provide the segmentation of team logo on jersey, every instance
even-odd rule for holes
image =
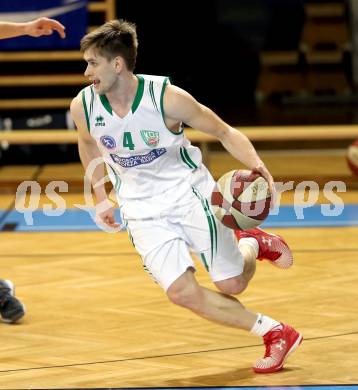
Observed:
[[[96,117],[95,120],[96,121],[95,124],[96,127],[101,126],[105,126],[104,118],[100,115]]]
[[[143,130],[140,131],[141,135],[142,138],[148,147],[154,147],[158,146],[159,142],[159,132],[155,131]]]
[[[100,140],[103,146],[110,150],[114,149],[116,147],[116,143],[114,138],[110,136],[106,135],[100,137]]]

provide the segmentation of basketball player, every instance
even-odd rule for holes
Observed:
[[[133,242],[143,261],[144,268],[163,289],[171,302],[188,309],[202,317],[222,325],[243,329],[263,338],[266,345],[266,354],[253,365],[254,372],[265,373],[278,371],[283,367],[284,359],[301,343],[302,335],[289,326],[264,315],[247,310],[233,295],[243,291],[254,274],[256,257],[264,258],[281,267],[288,267],[292,262],[292,255],[286,243],[280,238],[257,229],[245,232],[237,245],[234,232],[215,220],[208,201],[214,186],[214,180],[202,162],[200,149],[192,146],[183,133],[183,123],[217,137],[231,154],[249,168],[258,172],[267,180],[273,190],[273,179],[246,136],[229,126],[209,109],[196,101],[190,94],[175,86],[165,77],[133,74],[137,52],[136,26],[122,20],[109,22],[82,38],[81,46],[87,66],[85,73],[91,83],[72,101],[71,112],[79,132],[79,153],[85,170],[96,160],[104,162],[117,194],[124,223]],[[220,293],[200,286],[195,277],[195,267],[189,252],[189,247],[201,259]],[[97,166],[91,179],[97,201],[103,206],[108,200],[102,180],[105,174],[103,164]],[[109,227],[117,228],[112,207],[108,205],[107,210],[99,212],[100,220]]]
[[[56,30],[62,38],[65,38],[65,28],[62,24],[55,20],[46,18],[40,18],[31,22],[23,23],[0,22],[0,39],[11,38],[26,35],[37,37],[45,35],[50,35]],[[9,323],[14,323],[23,317],[25,313],[25,307],[14,295],[14,286],[12,281],[8,280],[0,279],[0,314],[2,321]]]

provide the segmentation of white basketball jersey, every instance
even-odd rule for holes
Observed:
[[[191,145],[189,141],[184,134],[182,126],[179,133],[175,133],[167,128],[164,121],[163,102],[164,91],[168,81],[167,77],[144,75],[137,75],[138,81],[138,88],[131,109],[125,117],[121,118],[113,111],[106,96],[96,94],[92,85],[82,89],[82,99],[88,128],[91,135],[96,141],[106,164],[109,176],[117,193],[118,202],[122,207],[122,212],[125,218],[149,218],[161,215],[181,201],[193,185],[200,186],[203,192],[208,192],[213,188],[214,182],[207,170],[202,164],[202,158],[200,149]]]

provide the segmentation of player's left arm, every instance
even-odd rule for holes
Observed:
[[[164,110],[167,121],[181,121],[193,128],[197,129],[213,136],[219,139],[225,148],[230,154],[249,168],[261,174],[268,182],[272,193],[274,186],[273,178],[260,158],[249,139],[240,131],[232,127],[225,122],[210,109],[197,101],[187,92],[173,85],[167,85],[164,97]]]
[[[27,35],[34,37],[39,37],[45,35],[51,35],[56,30],[61,37],[61,38],[65,38],[65,28],[62,24],[55,20],[44,17],[32,21],[24,23],[0,22],[0,39],[11,38],[20,36]]]

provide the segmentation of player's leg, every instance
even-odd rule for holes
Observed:
[[[7,280],[0,279],[0,313],[2,321],[9,323],[13,323],[17,321],[23,317],[25,313],[25,308],[23,304],[14,296],[14,286],[11,281]]]
[[[222,325],[240,328],[246,330],[251,330],[256,320],[257,315],[245,309],[243,305],[235,298],[203,287],[198,284],[195,278],[193,270],[189,268],[170,285],[166,292],[169,299],[175,304],[189,309],[198,315],[204,318]]]
[[[157,237],[164,238],[160,245],[156,245],[152,250],[142,254],[142,258],[146,270],[151,276],[163,289],[172,303],[190,310],[204,318],[222,325],[234,327],[250,331],[251,330],[258,335],[256,328],[258,328],[261,335],[265,334],[270,329],[280,324],[268,317],[263,317],[257,326],[258,315],[249,311],[234,297],[202,287],[197,282],[194,275],[195,267],[189,252],[188,244],[180,237],[169,240],[165,240],[165,223],[163,222],[161,227],[159,221],[155,221],[152,229],[148,230],[144,228],[135,227],[133,223],[131,224],[132,228],[133,241],[141,251],[144,247],[143,243],[144,241],[143,232],[146,232],[149,236],[154,233]],[[148,239],[147,243],[156,241],[153,239]],[[236,248],[237,244],[232,246]]]
[[[240,250],[246,250],[245,248],[250,240],[252,246],[252,240],[256,240],[257,244],[258,252],[257,256],[258,260],[268,260],[274,265],[280,268],[288,268],[292,266],[293,262],[293,255],[286,241],[280,236],[266,232],[258,228],[241,231],[243,230],[236,230],[235,234],[239,242]]]
[[[199,285],[194,277],[195,267],[189,252],[188,244],[182,239],[178,237],[170,240],[164,240],[157,245],[152,250],[142,254],[142,259],[146,270],[151,276],[166,292],[169,300],[177,305],[184,307],[191,310],[200,316],[207,319],[220,324],[247,330],[251,330],[255,324],[257,318],[257,314],[247,311],[241,303],[235,298],[229,295],[207,289]],[[134,228],[131,232],[133,236],[133,240],[136,246],[142,250],[144,247],[143,233],[148,229],[139,229]],[[157,237],[164,238],[166,233],[160,226],[157,220],[154,227],[146,232],[150,236],[154,230]],[[269,328],[279,324],[278,322],[268,319],[264,325],[259,325]],[[150,238],[147,243],[151,241],[156,242]]]
[[[263,358],[258,360],[252,368],[257,372],[273,372],[281,369],[286,358],[301,342],[302,336],[290,327],[282,324],[266,316],[250,312],[236,299],[229,295],[243,291],[254,274],[259,248],[256,238],[246,237],[238,246],[234,233],[221,224],[216,222],[215,218],[211,215],[209,205],[204,201],[205,219],[198,208],[193,205],[191,212],[184,220],[183,229],[191,246],[200,256],[213,281],[223,294],[199,286],[190,270],[187,271],[170,285],[167,291],[167,295],[172,302],[189,309],[204,318],[223,325],[249,330],[254,334],[264,337],[264,342],[266,346],[266,352]]]
[[[257,360],[253,367],[254,371],[258,373],[266,373],[278,371],[282,369],[284,362],[288,355],[293,352],[302,341],[302,335],[289,326],[278,322],[271,318],[248,310],[234,297],[216,292],[203,287],[198,284],[191,269],[188,269],[168,287],[166,293],[171,302],[192,311],[196,314],[206,319],[219,324],[245,330],[263,338],[266,349],[264,357]]]
[[[248,238],[239,242],[238,248],[238,252],[236,251],[237,245],[232,231],[219,223],[217,227],[219,231],[218,238],[221,242],[218,243],[218,252],[211,271],[211,276],[215,284],[220,291],[232,295],[240,294],[246,289],[256,270],[256,261],[258,254],[258,245],[256,239]],[[242,273],[228,279],[228,268],[242,264],[243,264]]]
[[[186,295],[193,304],[194,312],[196,303],[200,304],[200,296],[205,292],[206,299],[220,299],[218,306],[226,301],[227,310],[232,309],[232,301],[239,310],[243,310],[243,306],[234,298],[221,298],[222,294],[205,289],[199,286],[194,277],[195,266],[189,251],[189,247],[187,233],[194,233],[189,229],[185,229],[180,225],[171,222],[166,219],[151,221],[128,221],[128,229],[134,245],[142,258],[144,268],[155,282],[159,284],[165,292],[172,286],[168,296],[170,300],[181,306],[185,306],[184,300]],[[214,267],[218,279],[227,277],[233,279],[240,278],[244,266],[241,260],[228,265],[225,269]],[[231,249],[234,253],[233,257],[241,257],[234,235],[230,235],[231,243]],[[210,273],[212,269],[211,248],[201,253],[206,255],[205,260]],[[206,246],[208,239],[197,226],[197,240],[200,241],[202,236],[202,244]],[[219,250],[221,246],[221,228],[218,228],[218,234],[213,237],[213,241],[219,240]],[[251,328],[253,317],[247,325],[247,319],[244,319],[243,329]],[[230,320],[224,320],[224,324],[229,324]]]
[[[231,231],[224,227],[218,224],[218,228],[219,232],[218,237],[220,241],[218,251],[214,259],[213,263],[209,272],[214,283],[219,290],[225,294],[234,295],[242,293],[247,288],[250,281],[254,275],[256,270],[257,244],[254,240],[247,240],[243,245],[239,245],[237,251],[237,246]],[[221,229],[223,232],[219,233]],[[233,274],[236,276],[229,276]]]
[[[175,304],[188,309],[208,320],[224,325],[246,330],[256,335],[264,337],[264,341],[266,345],[266,355],[254,365],[255,372],[272,372],[280,370],[286,357],[297,347],[303,337],[291,328],[276,321],[269,317],[249,311],[235,298],[229,295],[207,289],[199,285],[194,276],[194,265],[189,250],[187,233],[193,233],[192,229],[184,229],[182,225],[164,220],[155,220],[153,221],[129,221],[128,225],[134,245],[141,255],[146,270],[151,276],[166,292],[169,300]],[[236,261],[227,262],[224,268],[223,256],[210,258],[208,253],[214,252],[217,243],[220,250],[222,241],[214,234],[215,228],[212,224],[212,238],[213,244],[207,249],[205,261],[210,268],[209,273],[220,281],[225,282],[224,275],[239,280],[244,268],[244,263],[233,233],[228,230],[231,243],[227,250]],[[197,241],[202,236],[202,246],[208,238],[197,227]],[[222,229],[218,228],[219,236]],[[236,260],[241,256],[241,261]],[[215,266],[210,265],[214,264],[219,263]]]

